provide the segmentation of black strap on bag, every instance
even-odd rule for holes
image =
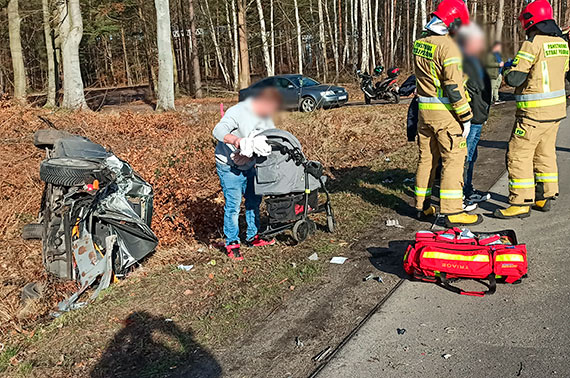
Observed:
[[[471,296],[475,296],[482,297],[485,295],[491,295],[495,293],[496,289],[496,279],[494,274],[490,274],[487,278],[489,281],[489,287],[488,285],[489,290],[485,291],[465,291],[458,287],[451,285],[449,281],[445,272],[440,272],[440,279],[442,286],[449,290],[458,294]]]

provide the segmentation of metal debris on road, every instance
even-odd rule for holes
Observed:
[[[448,359],[451,357],[451,354],[443,354],[442,357],[447,360]]]
[[[317,261],[319,258],[317,253],[314,253],[307,258],[312,261]]]
[[[406,329],[404,328],[397,328],[397,331],[398,335],[404,335],[406,333]]]
[[[375,276],[375,275],[371,273],[367,275],[363,280],[364,281],[374,280],[380,282],[378,283],[383,283],[383,281],[381,277],[379,276]]]
[[[390,220],[386,220],[386,226],[388,227],[405,228],[401,225],[400,225],[399,221],[395,219],[388,219]]]
[[[327,348],[318,353],[317,355],[313,357],[313,361],[318,362],[319,362],[325,359],[332,351],[331,347],[327,347]]]
[[[194,265],[183,265],[181,264],[177,266],[178,269],[184,271],[191,271],[194,267]]]
[[[303,347],[304,345],[305,344],[301,341],[300,337],[297,336],[295,339],[296,347]]]
[[[344,262],[349,258],[344,257],[336,256],[330,260],[330,263],[335,264],[344,264]]]

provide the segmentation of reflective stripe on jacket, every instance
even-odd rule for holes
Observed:
[[[419,98],[419,107],[422,118],[429,122],[436,121],[442,117],[452,117],[461,122],[467,122],[473,117],[464,86],[464,77],[462,65],[462,55],[455,41],[448,35],[431,35],[418,40],[414,43],[413,52],[415,60],[415,70],[417,81],[417,91]]]
[[[557,36],[537,35],[523,43],[513,62],[513,67],[506,75],[516,74],[516,72],[527,74],[526,81],[515,89],[515,97],[517,104],[517,116],[525,117],[540,121],[559,120],[566,117],[565,73],[568,71],[569,49],[567,42]]]

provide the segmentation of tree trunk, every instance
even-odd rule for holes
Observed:
[[[56,106],[56,82],[55,59],[52,35],[51,20],[50,14],[51,14],[48,0],[42,0],[43,28],[46,47],[47,65],[47,99],[45,107],[52,108]]]
[[[198,44],[196,32],[197,29],[196,24],[196,18],[194,10],[193,0],[189,0],[188,9],[190,21],[190,32],[191,50],[192,68],[194,88],[194,93],[196,98],[202,98],[203,94],[201,76],[199,59],[198,54]]]
[[[335,37],[332,26],[330,21],[330,17],[328,7],[328,2],[329,1],[325,0],[325,12],[329,34],[330,39],[332,43],[333,57],[335,61],[335,69],[336,77],[338,77],[339,71],[339,63],[338,48],[338,44],[336,40],[335,42]],[[333,5],[335,1],[336,0],[333,0]]]
[[[426,0],[419,0],[420,2],[421,16],[421,20],[420,25],[423,29],[423,27],[427,22],[426,2]]]
[[[502,40],[502,36],[504,21],[504,0],[500,0],[498,1],[497,22],[496,21],[495,39],[498,41]]]
[[[206,11],[205,13],[202,7],[202,12],[206,14],[209,22],[210,28],[210,32],[212,40],[214,45],[216,56],[220,70],[221,70],[224,81],[227,85],[231,85],[231,81],[224,62],[219,42],[218,41],[216,30],[210,11],[209,3],[210,2],[206,1]]]
[[[247,88],[250,84],[249,52],[248,47],[247,33],[246,14],[246,4],[244,4],[245,0],[237,0],[237,6],[238,12],[237,16],[238,20],[239,47],[240,57],[240,69],[241,67],[239,78],[239,85],[240,89]]]
[[[14,98],[22,103],[26,103],[26,93],[27,81],[22,48],[20,30],[20,26],[21,20],[19,14],[18,0],[9,0],[7,8],[8,18],[9,40],[11,57],[12,61],[14,80]]]
[[[270,23],[271,55],[271,65],[273,74],[275,74],[275,35],[274,14],[274,1],[270,0]]]
[[[82,38],[83,30],[83,24],[79,0],[69,0],[61,2],[59,11],[60,21],[60,31],[59,36],[61,40],[61,52],[63,64],[63,96],[62,107],[68,109],[86,109],[87,107],[84,95],[84,88],[81,73],[79,50],[79,46]]]
[[[157,103],[156,110],[163,111],[173,110],[175,108],[174,99],[175,92],[174,89],[174,67],[173,56],[171,46],[171,28],[170,23],[169,0],[155,0],[155,5],[157,17],[157,37],[158,59]]]
[[[323,64],[323,81],[327,81],[328,69],[327,60],[327,52],[325,34],[324,22],[324,18],[322,0],[318,0],[318,7],[319,29],[319,38],[321,45],[321,52]]]
[[[368,35],[368,0],[360,0],[361,8],[361,36],[360,36],[362,44],[361,55],[361,71],[369,71],[369,53],[368,55],[369,50],[368,46],[369,42]]]
[[[570,0],[566,0],[566,7],[564,19],[564,25],[569,25],[570,23]]]
[[[233,54],[233,60],[234,84],[234,90],[238,91],[239,87],[239,60],[240,56],[239,51],[239,40],[238,25],[236,7],[235,0],[232,0],[231,4],[232,10],[233,48],[234,49]]]
[[[418,16],[419,0],[415,0],[414,10],[413,29],[413,33],[412,33],[414,42],[417,39]]]
[[[259,16],[261,37],[262,44],[263,58],[267,74],[267,76],[273,76],[274,74],[272,69],[271,56],[270,58],[269,44],[267,38],[267,34],[264,15],[261,0],[256,0],[257,4],[257,8]]]
[[[394,0],[390,2],[390,63],[393,67],[394,66],[395,54],[395,42],[394,38],[395,24],[395,1],[397,0]]]
[[[297,0],[294,0],[295,13],[297,32],[297,36],[298,58],[298,65],[299,69],[298,72],[299,74],[303,74],[303,55],[302,36],[302,32],[299,14],[299,9]]]
[[[133,84],[130,67],[128,60],[128,59],[125,36],[124,29],[122,26],[121,31],[121,36],[123,53],[123,57],[125,68],[125,73],[127,81],[127,85],[130,86]]]

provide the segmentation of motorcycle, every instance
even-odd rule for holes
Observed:
[[[372,100],[384,100],[396,104],[400,102],[399,87],[397,83],[397,77],[399,76],[400,72],[399,68],[395,67],[388,69],[388,76],[384,79],[373,84],[375,77],[380,77],[385,69],[381,66],[377,66],[373,72],[373,76],[366,72],[362,72],[359,70],[356,72],[361,81],[360,84],[361,89],[364,93],[365,101],[366,104],[370,104]]]

